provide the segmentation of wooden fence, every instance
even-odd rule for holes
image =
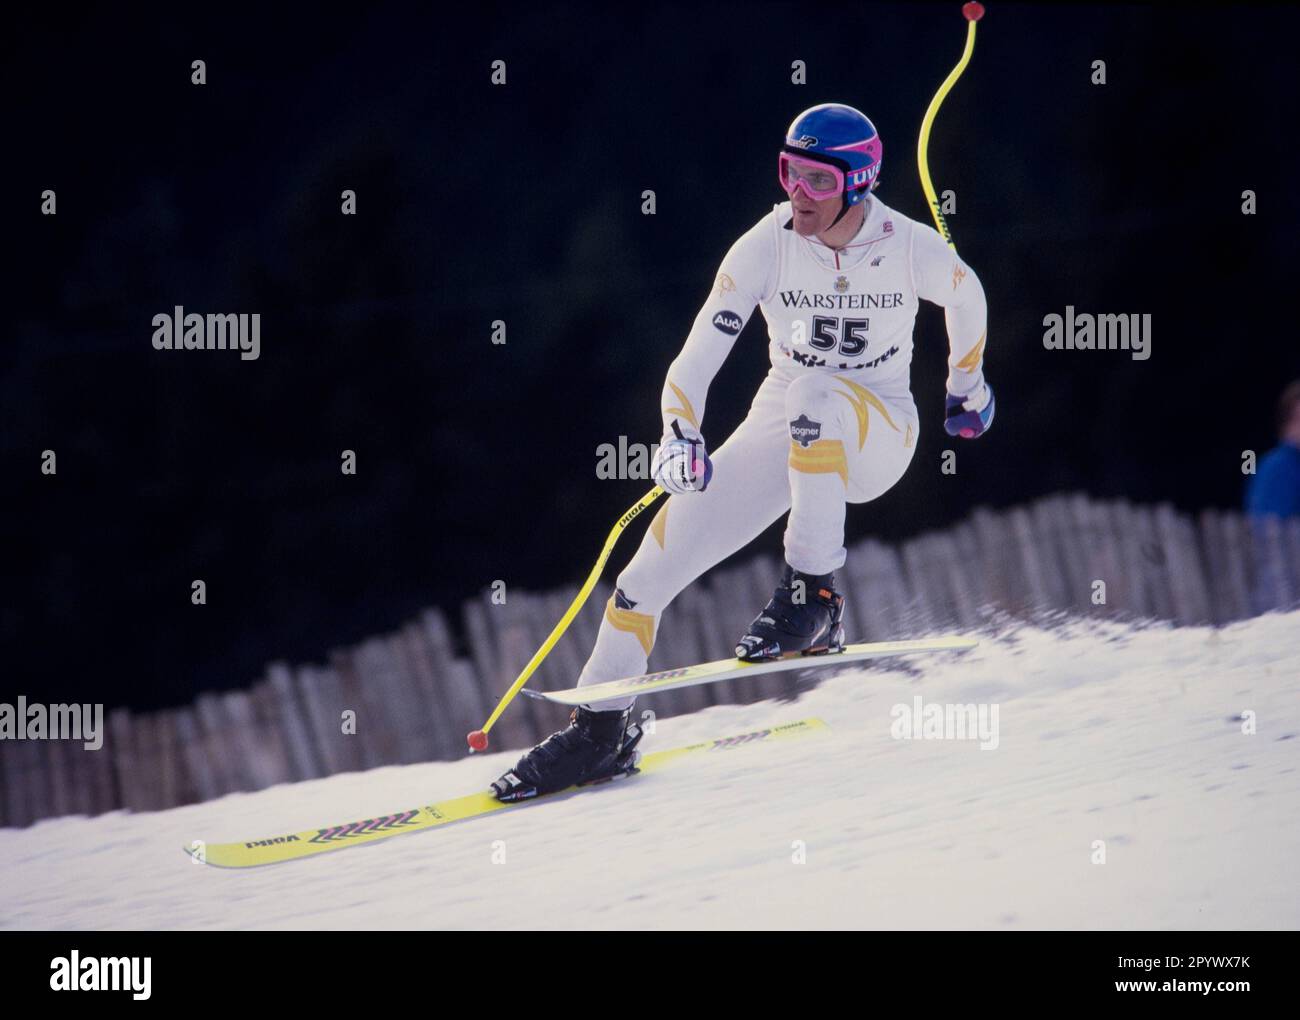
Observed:
[[[542,593],[509,590],[504,604],[493,604],[489,591],[463,605],[463,656],[442,612],[432,608],[397,631],[330,654],[327,663],[294,667],[274,662],[259,683],[246,690],[201,695],[192,706],[149,713],[110,712],[102,749],[86,752],[79,741],[0,741],[0,825],[22,826],[48,816],[162,808],[353,770],[462,756],[467,732],[477,727],[577,593],[571,588]],[[1047,610],[1072,610],[1091,616],[1164,619],[1181,624],[1220,624],[1300,601],[1300,520],[1270,521],[1254,529],[1242,515],[1209,509],[1192,518],[1166,505],[1144,506],[1063,494],[1004,511],[978,510],[958,526],[892,546],[868,539],[854,546],[839,582],[847,597],[848,629],[852,640],[875,640],[983,625],[994,615],[1023,619]],[[780,564],[762,556],[715,570],[683,593],[663,614],[652,670],[730,657],[734,639],[770,595]],[[597,590],[532,682],[547,689],[572,686],[591,647],[612,585],[607,580]],[[660,716],[688,712],[713,704],[759,700],[790,693],[795,672],[667,693],[654,698]],[[562,709],[521,697],[492,731],[494,749],[527,747],[564,722]],[[355,712],[355,733],[343,733],[343,712]],[[1105,582],[1105,605],[1093,604],[1096,581]]]

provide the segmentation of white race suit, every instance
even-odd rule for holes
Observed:
[[[909,378],[918,301],[924,299],[944,307],[949,340],[948,389],[965,396],[981,386],[988,306],[979,279],[933,229],[891,210],[873,196],[867,199],[863,226],[851,242],[837,251],[793,231],[790,202],[780,203],[731,247],[681,352],[669,367],[661,402],[665,436],[675,421],[687,437],[701,435],[708,388],[757,304],[766,319],[771,367],[744,421],[712,455],[713,476],[706,490],[668,497],[652,521],[635,556],[617,578],[618,591],[606,607],[595,647],[579,678],[579,685],[644,674],[661,612],[686,585],[750,541],[788,510],[784,542],[787,563],[802,573],[825,574],[844,565],[845,503],[866,503],[885,493],[903,476],[915,449],[919,426]],[[627,707],[631,699],[597,703],[598,710]]]

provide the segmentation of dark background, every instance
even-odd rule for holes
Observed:
[[[780,200],[775,154],[791,117],[818,101],[849,101],[873,117],[885,145],[879,197],[902,213],[929,222],[914,160],[920,118],[965,40],[959,2],[932,5],[504,6],[309,8],[204,18],[121,6],[99,13],[15,8],[2,43],[7,153],[4,366],[0,383],[3,599],[0,695],[153,707],[188,702],[200,689],[248,686],[269,660],[318,661],[332,648],[399,625],[427,604],[455,607],[495,579],[534,589],[578,582],[611,523],[650,483],[596,480],[597,445],[658,440],[658,390],[730,243]],[[1296,283],[1294,8],[1018,6],[990,3],[972,63],[939,114],[929,156],[937,187],[957,192],[954,238],[990,297],[987,373],[999,392],[997,427],[961,450],[957,476],[939,474],[946,341],[941,310],[922,307],[912,377],[924,428],[910,474],[883,499],[850,512],[850,535],[897,539],[962,518],[975,505],[1005,506],[1061,489],[1196,507],[1239,503],[1241,450],[1272,445],[1274,397],[1300,369],[1291,305]],[[261,312],[262,356],[153,350],[151,317],[178,304],[197,312]],[[1043,315],[1078,311],[1153,314],[1152,356],[1042,349]],[[767,367],[765,330],[756,314],[710,392],[704,433],[715,447],[741,419]],[[357,191],[359,216],[339,215],[342,189]],[[58,476],[39,474],[41,450],[57,451]],[[357,450],[359,475],[340,474],[341,450]],[[38,214],[43,189],[57,191],[57,217]],[[190,605],[192,579],[208,582],[208,606]],[[508,85],[489,84],[492,60],[507,60]],[[207,61],[208,85],[190,85],[191,60]],[[1258,192],[1259,215],[1240,213],[1244,188]],[[792,60],[807,61],[808,85],[790,84]],[[1092,60],[1106,60],[1108,85],[1090,84]],[[490,344],[491,320],[507,322],[507,345]],[[657,192],[658,215],[640,213],[644,188]],[[617,551],[609,578],[635,549],[635,537]],[[778,525],[759,544],[779,549]]]

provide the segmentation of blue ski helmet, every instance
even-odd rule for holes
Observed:
[[[840,216],[844,215],[850,206],[858,204],[876,187],[882,158],[881,140],[872,122],[860,111],[846,104],[828,103],[812,107],[799,114],[788,128],[779,163],[779,170],[783,188],[790,192],[787,170],[790,156],[823,163],[837,170],[843,179],[841,190],[844,203]]]

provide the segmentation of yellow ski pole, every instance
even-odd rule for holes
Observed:
[[[943,217],[929,171],[927,153],[932,124],[943,101],[970,61],[975,43],[976,23],[984,15],[984,6],[972,0],[963,5],[962,11],[968,22],[968,30],[964,50],[959,61],[943,82],[932,99],[924,116],[918,143],[918,163],[922,186],[938,230],[950,247],[955,249],[950,232]]]
[[[603,549],[578,594],[549,635],[527,664],[493,711],[482,728],[468,734],[467,739],[471,752],[485,750],[488,745],[488,732],[565,632],[590,595],[619,537],[629,524],[665,492],[657,484],[623,514],[607,536]]]

